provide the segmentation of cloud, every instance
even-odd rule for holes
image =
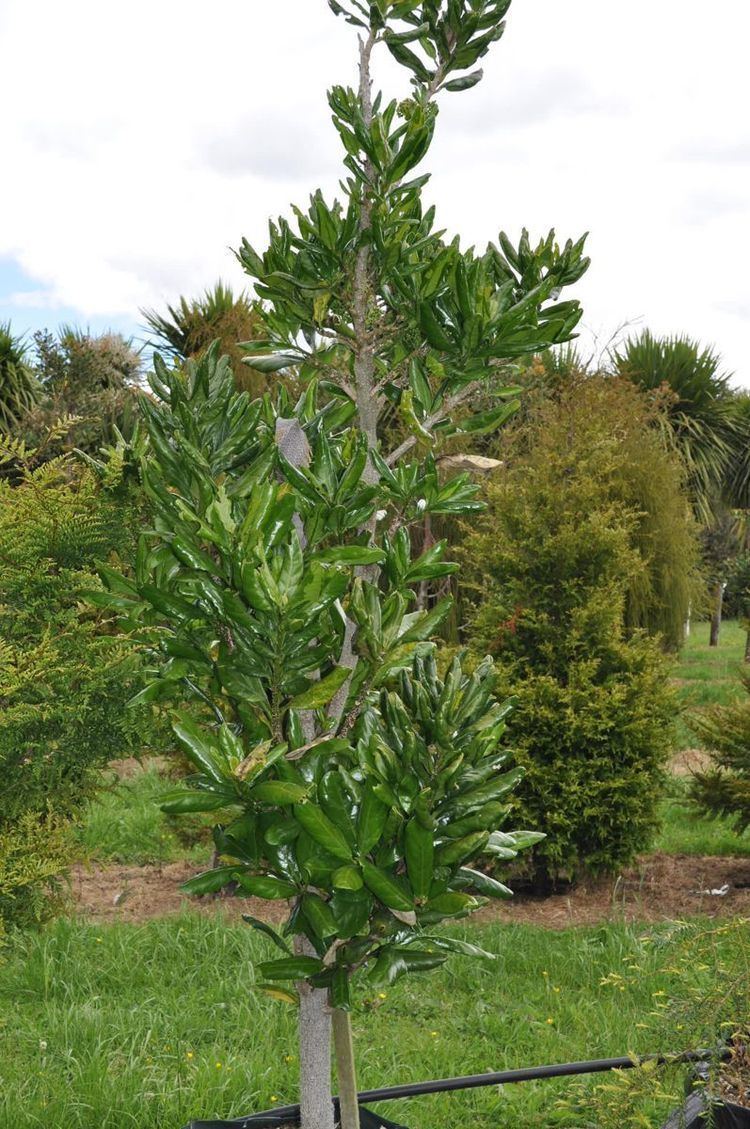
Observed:
[[[244,235],[262,249],[269,217],[285,214],[320,185],[329,197],[338,192],[341,154],[324,93],[330,84],[357,82],[353,30],[332,16],[324,0],[281,0],[265,5],[239,0],[218,0],[208,9],[202,0],[67,0],[5,0],[0,7],[5,174],[0,180],[0,256],[15,261],[25,277],[6,286],[0,316],[24,322],[59,306],[85,321],[140,322],[139,309],[202,290],[220,276],[240,287],[246,282],[231,253]],[[554,225],[563,239],[590,229],[591,273],[575,289],[585,303],[586,323],[606,335],[624,320],[639,317],[657,332],[686,332],[716,345],[748,383],[746,269],[750,249],[750,142],[746,117],[746,44],[750,35],[750,5],[718,5],[707,20],[702,0],[633,0],[627,10],[596,0],[515,0],[505,36],[484,59],[485,79],[474,91],[442,98],[426,196],[437,204],[439,224],[480,247],[502,228],[516,237],[524,225],[537,237]],[[375,64],[387,96],[402,96],[407,86],[394,62],[384,53]]]

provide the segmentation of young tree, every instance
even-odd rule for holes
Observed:
[[[235,390],[228,365],[215,348],[181,375],[159,362],[144,410],[152,447],[142,475],[155,512],[132,580],[103,570],[114,604],[150,639],[156,662],[148,697],[193,699],[198,720],[175,714],[174,735],[197,766],[197,776],[166,805],[173,811],[212,810],[229,812],[215,839],[227,865],[187,883],[192,893],[211,891],[234,879],[250,894],[289,900],[289,918],[280,934],[255,921],[283,953],[258,969],[275,993],[299,1001],[302,1124],[307,1129],[331,1129],[330,1029],[337,1052],[342,1126],[359,1123],[348,1013],[351,977],[364,970],[378,982],[437,966],[454,950],[478,956],[476,947],[430,932],[437,922],[467,915],[487,896],[506,896],[506,888],[470,866],[481,853],[509,859],[539,836],[501,831],[506,795],[520,776],[499,747],[508,705],[494,700],[491,661],[468,677],[456,661],[444,680],[438,679],[430,641],[450,602],[411,612],[415,584],[452,571],[440,542],[412,560],[409,527],[429,514],[461,514],[479,507],[466,474],[442,483],[433,452],[443,435],[494,428],[513,410],[515,390],[502,386],[491,409],[455,422],[452,413],[507,360],[570,338],[581,314],[577,301],[558,302],[560,290],[584,273],[583,240],[558,248],[552,233],[534,248],[525,232],[516,248],[504,234],[481,255],[444,241],[419,196],[428,176],[416,172],[433,138],[439,92],[458,93],[481,80],[476,64],[500,35],[509,0],[377,0],[369,5],[329,1],[331,9],[359,29],[359,89],[334,88],[328,98],[346,153],[345,201],[328,204],[318,191],[306,211],[272,225],[265,254],[243,242],[239,255],[262,301],[267,337],[246,346],[250,366],[273,373],[293,367],[307,388],[297,404],[284,392],[255,401]],[[371,58],[381,45],[411,74],[411,94],[399,103],[372,94]],[[386,407],[398,414],[405,434],[393,449],[381,448],[380,426]]]

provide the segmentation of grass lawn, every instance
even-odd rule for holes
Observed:
[[[734,828],[732,821],[723,817],[709,819],[700,815],[687,798],[688,782],[685,778],[674,778],[670,783],[668,794],[662,802],[662,826],[653,846],[654,850],[672,854],[727,856],[743,857],[750,856],[750,829],[739,835]]]
[[[19,939],[0,967],[0,1121],[1,1129],[179,1129],[193,1116],[229,1118],[294,1100],[297,1064],[293,1009],[253,992],[252,956],[267,945],[247,928],[195,914],[140,925],[92,926],[61,920],[40,934]],[[729,983],[740,982],[745,1004],[750,962],[750,927],[747,922],[632,928],[617,925],[558,933],[520,926],[458,927],[499,957],[480,966],[459,957],[437,973],[403,980],[381,995],[365,986],[354,1019],[362,1088],[516,1066],[689,1047],[712,1034],[733,1005],[717,999]],[[654,1099],[652,1085],[626,1098],[634,1115],[654,1120],[625,1120],[623,1097],[601,1087],[602,1079],[526,1084],[383,1104],[381,1112],[416,1129],[499,1129],[517,1127],[659,1125],[672,1098]],[[683,1004],[702,999],[704,1016],[684,1014]],[[669,1085],[676,1094],[681,1081],[674,1070]]]
[[[199,834],[201,829],[210,825],[208,819],[198,816],[170,820],[159,810],[159,798],[176,785],[151,764],[124,780],[111,782],[87,807],[77,831],[82,856],[95,862],[139,865],[170,862],[189,857],[201,866],[211,858],[210,836],[203,832],[203,841],[191,846],[186,845],[184,837],[188,830]]]
[[[736,621],[726,621],[722,624],[719,646],[713,649],[709,645],[709,624],[705,622],[696,622],[676,664],[674,675],[681,707],[687,710],[718,704],[726,704],[744,693],[739,676],[745,664],[743,664],[746,635],[744,628]],[[698,742],[684,717],[680,719],[679,748],[694,748]]]

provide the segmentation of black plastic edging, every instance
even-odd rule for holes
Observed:
[[[629,1057],[602,1059],[547,1065],[405,1084],[360,1092],[358,1098],[360,1102],[375,1102],[496,1085],[605,1072],[609,1070],[634,1068],[647,1061],[660,1065],[700,1062],[716,1059],[724,1062],[730,1055],[730,1049],[725,1049],[705,1050],[669,1055],[647,1055],[634,1060]],[[211,1125],[250,1129],[265,1117],[283,1120],[298,1120],[300,1109],[299,1103],[224,1122],[190,1122],[193,1129]],[[334,1097],[334,1105],[338,1109],[338,1099]]]

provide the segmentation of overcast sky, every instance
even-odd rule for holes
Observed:
[[[320,185],[332,195],[340,175],[340,153],[324,96],[328,85],[354,82],[354,32],[318,0],[0,0],[0,104],[3,108],[3,169],[0,178],[0,316],[20,331],[67,321],[140,333],[139,308],[194,294],[219,278],[243,284],[231,251],[243,235],[262,248],[267,220]],[[604,344],[622,322],[664,333],[684,331],[718,348],[738,383],[749,386],[750,264],[750,3],[746,0],[513,0],[504,37],[485,60],[485,80],[471,92],[443,95],[436,142],[425,166],[434,173],[427,192],[449,234],[481,247],[502,228],[515,238],[524,224],[537,237],[553,225],[562,239],[590,230],[591,272],[575,289],[585,307],[584,348]],[[386,56],[376,59],[376,78],[393,94],[402,80]]]

